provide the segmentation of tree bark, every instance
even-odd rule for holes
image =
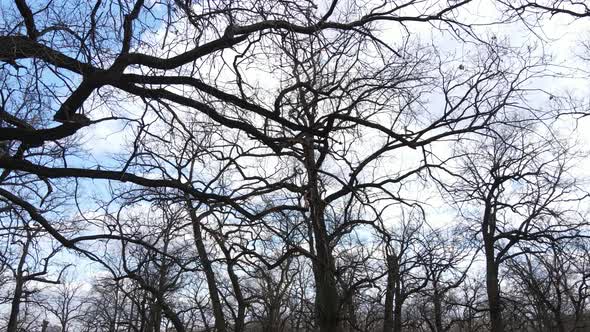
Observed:
[[[501,310],[499,281],[498,276],[498,266],[495,260],[493,241],[492,239],[484,237],[484,242],[486,262],[486,283],[487,293],[491,327],[490,332],[504,332],[503,320]]]
[[[321,197],[319,190],[318,164],[316,166],[313,135],[307,138],[304,149],[305,157],[305,165],[308,177],[308,190],[306,198],[310,214],[310,221],[315,243],[316,258],[313,263],[313,268],[316,291],[315,305],[316,309],[317,322],[320,332],[338,332],[342,331],[340,324],[339,310],[340,304],[340,298],[334,274],[335,272],[335,264],[330,245],[324,217],[325,208],[325,204]]]
[[[226,332],[226,323],[219,295],[219,291],[217,287],[215,274],[212,268],[211,262],[209,258],[203,241],[200,222],[207,214],[197,216],[196,211],[189,199],[187,203],[191,220],[195,244],[207,282],[208,290],[212,306],[215,321],[214,324],[217,332]]]
[[[15,288],[12,299],[11,304],[11,310],[9,320],[7,327],[7,332],[16,332],[18,325],[18,317],[20,305],[23,293],[23,283],[22,276],[16,278],[15,283]]]
[[[496,259],[495,248],[494,249],[496,226],[496,216],[494,204],[494,190],[491,190],[486,198],[486,201],[482,223],[482,235],[484,243],[484,251],[486,263],[486,286],[488,301],[490,320],[490,332],[504,332],[504,326],[502,316],[502,309],[500,299],[500,289],[498,276],[499,264]]]
[[[394,309],[393,322],[393,332],[401,332],[402,330],[402,308],[404,300],[401,298],[400,293],[399,287],[396,287],[396,296]]]
[[[400,287],[400,273],[399,269],[398,258],[395,254],[390,254],[387,258],[388,273],[387,277],[386,296],[385,303],[383,332],[402,332],[402,308],[404,301]]]
[[[221,246],[227,261],[227,271],[238,306],[237,311],[237,316],[234,323],[234,332],[243,332],[245,327],[245,315],[247,303],[242,293],[239,278],[235,272],[234,267],[235,263],[231,261],[231,256],[229,251],[225,247],[225,242],[220,243]]]
[[[434,286],[434,294],[433,298],[434,312],[434,316],[435,326],[436,332],[444,332],[444,330],[442,320],[442,302],[441,295],[438,288],[438,285],[435,281]]]
[[[383,332],[392,332],[394,327],[394,304],[397,275],[398,268],[397,267],[397,257],[393,254],[387,256],[387,266],[388,270],[387,277],[387,281],[385,298],[384,315]]]
[[[487,265],[486,280],[487,291],[489,310],[490,314],[491,332],[504,332],[503,322],[501,310],[500,295],[499,289],[498,272],[497,265],[493,262],[485,264]]]

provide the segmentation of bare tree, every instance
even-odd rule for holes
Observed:
[[[60,283],[60,279],[65,267],[57,270],[51,266],[51,260],[59,252],[59,247],[51,247],[51,243],[47,244],[42,243],[43,234],[43,230],[31,226],[26,222],[22,225],[16,227],[10,235],[12,243],[12,254],[16,254],[15,266],[11,264],[10,257],[3,256],[2,260],[11,271],[14,284],[14,288],[11,295],[10,312],[6,329],[10,332],[15,332],[19,330],[21,303],[33,302],[33,296],[39,289],[32,284],[46,283],[53,284]]]
[[[404,320],[402,316],[405,302],[413,295],[417,294],[427,286],[428,282],[424,268],[423,259],[426,254],[423,242],[421,237],[423,230],[423,221],[417,217],[411,215],[407,220],[403,220],[402,224],[397,232],[392,232],[396,235],[387,238],[385,253],[386,253],[387,283],[385,290],[385,299],[383,332],[398,332],[402,331]]]
[[[583,272],[587,265],[585,254],[585,244],[579,242],[578,238],[560,243],[553,243],[543,250],[538,249],[533,253],[515,258],[507,262],[510,278],[514,278],[514,283],[509,286],[512,291],[516,292],[510,300],[515,302],[516,306],[530,308],[529,316],[532,321],[532,328],[544,331],[556,330],[562,332],[585,328],[584,313],[585,303],[588,299],[586,285],[587,273]]]
[[[349,0],[298,1],[234,0],[206,1],[35,1],[18,0],[0,3],[0,217],[13,213],[19,221],[2,229],[2,244],[18,234],[32,243],[21,242],[23,264],[5,261],[2,267],[13,267],[15,284],[26,285],[28,257],[37,243],[50,243],[52,249],[80,255],[108,273],[92,292],[83,329],[159,331],[171,326],[178,332],[195,330],[244,332],[258,320],[268,330],[369,331],[381,327],[386,331],[427,328],[439,332],[448,330],[459,316],[473,329],[480,328],[482,304],[465,271],[477,257],[457,249],[422,227],[388,216],[396,209],[419,211],[422,202],[413,191],[428,190],[434,178],[461,213],[476,246],[482,242],[492,331],[503,331],[501,279],[505,262],[536,254],[532,248],[583,235],[578,215],[573,214],[577,182],[568,179],[568,151],[560,150],[558,140],[533,140],[522,119],[511,117],[513,111],[523,111],[534,92],[528,84],[545,73],[546,59],[533,57],[531,49],[518,51],[493,38],[486,40],[465,19],[472,1],[411,0],[372,2]],[[469,54],[460,59],[422,41],[416,27],[428,26],[446,37],[459,39]],[[564,7],[562,2],[531,3],[509,4],[513,13],[552,9],[578,14],[585,6]],[[95,147],[95,137],[105,132],[113,138],[106,153]],[[13,332],[21,297],[16,291],[9,331]],[[547,114],[533,114],[539,128],[549,124]],[[447,158],[441,146],[456,150],[457,155]],[[64,315],[61,305],[62,328],[65,332],[70,315]],[[432,308],[422,300],[432,298]]]
[[[52,292],[48,297],[48,298],[42,305],[44,309],[56,318],[60,322],[61,331],[66,332],[70,331],[72,323],[78,320],[83,316],[83,302],[81,297],[80,299],[82,285],[75,283],[70,274],[65,273],[68,275],[62,277],[60,284],[54,287]]]
[[[119,320],[124,308],[124,297],[120,289],[121,281],[113,281],[107,278],[96,280],[91,291],[85,299],[87,305],[81,318],[81,330],[87,332],[101,331],[112,332],[116,332],[119,325]]]
[[[422,258],[425,271],[425,277],[428,281],[427,287],[421,291],[422,300],[421,309],[421,318],[432,332],[443,332],[452,330],[462,318],[457,313],[461,311],[453,292],[462,286],[476,257],[474,250],[462,242],[461,236],[452,231],[446,231],[442,229],[435,229],[423,235],[425,250],[424,257]]]
[[[466,144],[458,152],[462,159],[454,175],[458,178],[454,184],[443,186],[461,210],[465,219],[472,223],[472,230],[481,239],[486,265],[486,283],[491,327],[491,331],[504,331],[501,294],[500,269],[505,261],[520,255],[527,254],[529,250],[520,250],[518,245],[528,242],[549,243],[578,235],[584,223],[581,219],[576,220],[577,214],[570,203],[584,197],[577,190],[575,180],[567,173],[575,157],[559,143],[537,138],[533,126],[502,126],[472,145]]]

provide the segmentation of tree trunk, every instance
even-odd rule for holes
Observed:
[[[338,332],[342,331],[340,324],[339,310],[340,304],[340,298],[335,277],[335,264],[330,245],[324,217],[325,204],[319,191],[320,184],[318,174],[319,167],[316,163],[315,158],[313,137],[309,136],[305,146],[305,165],[308,177],[308,182],[309,188],[306,194],[306,199],[310,214],[309,217],[315,241],[316,260],[313,263],[313,268],[316,291],[315,305],[316,309],[317,322],[320,332]]]
[[[402,308],[404,299],[401,293],[400,284],[400,276],[398,258],[395,254],[392,254],[387,257],[388,272],[384,315],[385,315],[384,320],[383,332],[402,332]]]
[[[318,324],[321,332],[341,331],[339,324],[339,302],[338,298],[339,296],[335,284],[331,275],[331,271],[327,272],[325,266],[317,266],[315,275],[316,287],[316,305]],[[330,264],[324,260],[319,263],[318,265]]]
[[[245,299],[241,291],[241,286],[239,282],[239,278],[236,274],[234,270],[234,264],[231,260],[230,252],[225,248],[225,244],[221,243],[225,255],[228,262],[227,265],[227,271],[238,306],[237,311],[238,313],[234,325],[234,332],[243,332],[245,325],[245,313],[247,304]]]
[[[281,325],[280,314],[280,309],[279,305],[272,303],[269,303],[267,308],[268,314],[263,325],[263,332],[278,332],[282,331]]]
[[[354,294],[351,294],[347,300],[347,306],[346,304],[347,312],[347,316],[348,314],[347,320],[348,324],[347,325],[347,331],[349,332],[353,332],[357,331],[356,309],[354,301]]]
[[[502,313],[502,309],[500,299],[500,291],[498,275],[499,265],[496,260],[494,244],[494,240],[496,229],[496,214],[493,199],[493,189],[488,195],[486,202],[482,223],[482,235],[484,243],[484,251],[486,262],[486,286],[490,318],[490,332],[504,332]]]
[[[27,230],[27,239],[23,247],[23,250],[20,258],[15,277],[15,288],[12,299],[11,304],[11,308],[9,320],[7,326],[7,332],[16,332],[18,327],[18,318],[20,306],[22,298],[25,279],[23,270],[31,241],[31,237],[29,232]]]
[[[493,243],[489,239],[485,241],[486,269],[486,281],[487,293],[490,317],[491,332],[504,332],[503,320],[501,311],[500,292],[498,274],[498,266],[495,261]]]
[[[263,322],[262,331],[263,332],[277,332],[279,331],[279,327],[277,323],[275,322],[273,317],[269,316],[266,321]]]
[[[203,241],[200,224],[201,220],[209,214],[204,214],[200,216],[197,216],[196,212],[190,200],[187,200],[187,204],[191,220],[195,245],[206,277],[209,295],[211,300],[215,323],[214,321],[215,328],[217,332],[226,332],[226,323],[221,302],[219,296],[219,291],[217,287],[215,275]]]
[[[387,277],[387,281],[385,298],[384,315],[383,332],[392,332],[394,327],[394,307],[395,291],[397,278],[397,257],[393,254],[387,256],[387,266],[388,270]]]
[[[394,310],[393,321],[393,332],[401,332],[402,330],[402,308],[404,300],[401,298],[399,290],[397,290],[396,293],[396,297]]]
[[[444,330],[442,320],[442,301],[441,297],[442,297],[439,291],[437,283],[434,283],[434,294],[433,299],[434,311],[435,331],[438,332],[443,332]]]
[[[157,302],[153,302],[150,306],[150,311],[149,313],[147,325],[146,332],[160,332],[161,321],[162,317],[162,310],[158,303]]]
[[[565,324],[563,317],[562,318],[561,312],[557,312],[555,315],[555,324],[558,332],[564,332],[566,331]]]
[[[13,297],[11,303],[11,308],[9,320],[7,327],[7,332],[16,332],[18,325],[18,317],[20,305],[23,293],[23,288],[22,275],[16,278],[15,291],[14,289]]]

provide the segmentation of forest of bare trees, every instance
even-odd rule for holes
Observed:
[[[570,0],[0,0],[0,330],[10,332],[305,332],[363,332],[590,331],[590,165],[588,124],[590,105],[590,2]]]

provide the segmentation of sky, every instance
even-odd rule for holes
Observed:
[[[550,94],[561,95],[567,92],[577,96],[586,96],[590,87],[587,80],[590,75],[590,62],[583,61],[580,57],[585,51],[581,45],[583,41],[590,40],[590,19],[573,20],[566,15],[556,15],[550,18],[545,18],[540,25],[535,27],[527,26],[520,21],[509,24],[486,25],[497,20],[503,16],[490,1],[476,1],[460,11],[459,21],[468,22],[474,25],[478,36],[489,41],[494,40],[502,40],[513,46],[524,48],[530,47],[539,55],[551,55],[554,71],[567,74],[565,78],[556,79],[552,77],[534,80],[534,85],[541,88]],[[459,40],[447,30],[434,29],[430,24],[416,23],[408,23],[405,28],[396,23],[387,23],[382,30],[382,39],[394,43],[401,43],[406,37],[404,29],[409,29],[412,40],[434,45],[440,53],[442,58],[453,57],[457,64],[468,63],[474,52],[473,45]],[[84,132],[84,147],[92,157],[86,162],[91,163],[95,160],[102,162],[106,157],[123,151],[124,143],[133,137],[130,127],[124,128],[117,121],[108,121],[89,128]],[[590,141],[590,132],[583,130],[572,131],[572,127],[583,128],[588,125],[588,118],[583,118],[576,121],[566,120],[560,125],[562,134],[571,136],[587,145]],[[453,210],[440,214],[445,203],[438,198],[434,188],[426,203],[432,209],[427,209],[428,219],[440,219],[453,220],[456,216]],[[143,110],[138,105],[130,103],[119,105],[123,108],[137,114]],[[403,164],[414,163],[407,157],[411,154],[404,154],[405,160],[397,158],[395,168],[404,168]],[[532,106],[545,107],[547,100],[530,100]],[[413,190],[416,200],[424,200],[424,191]],[[586,162],[579,164],[580,172],[586,172],[590,165]],[[162,28],[153,38],[157,40],[163,38],[164,32]],[[261,84],[268,84],[261,72]],[[437,100],[433,98],[432,107],[437,108]],[[442,143],[436,149],[447,149]],[[106,184],[95,183],[98,188]]]
[[[590,61],[585,61],[581,57],[590,55],[582,45],[586,41],[590,41],[590,19],[574,20],[564,14],[545,18],[539,26],[531,27],[519,22],[508,24],[487,26],[482,24],[499,19],[502,14],[489,1],[481,0],[469,5],[469,11],[461,10],[463,17],[458,17],[479,26],[474,29],[485,40],[501,40],[523,49],[532,48],[537,55],[549,55],[553,64],[550,68],[556,72],[567,74],[562,78],[548,77],[534,80],[534,85],[553,95],[559,96],[567,93],[580,98],[585,98],[589,95]],[[123,128],[117,121],[107,121],[83,130],[83,147],[91,157],[87,160],[79,161],[84,165],[94,164],[98,161],[102,163],[114,154],[125,152],[124,146],[133,138],[131,127]],[[468,63],[474,52],[472,44],[460,41],[448,31],[442,32],[428,24],[409,23],[406,27],[411,33],[411,39],[436,46],[442,57],[453,57],[457,64]],[[427,190],[417,190],[418,186],[410,186],[406,189],[408,196],[416,200],[426,201],[426,219],[436,224],[442,225],[455,219],[457,214],[439,198],[435,189]],[[559,121],[559,134],[570,137],[570,140],[579,140],[581,149],[590,146],[590,131],[584,129],[590,125],[590,117],[575,120],[565,119]],[[79,265],[76,270],[75,281],[83,283],[88,291],[92,279],[99,270],[97,266],[87,265],[86,261],[78,259]],[[404,37],[403,30],[396,23],[385,24],[381,32],[383,40],[395,43],[401,43]],[[408,158],[409,154],[404,154],[403,158],[396,158],[392,168],[403,169],[405,165],[416,162],[416,158]],[[580,176],[590,176],[590,159],[586,158],[576,166]],[[140,105],[131,102],[118,105],[123,109],[132,113],[139,114],[142,110]],[[546,107],[547,94],[538,94],[538,100],[530,100],[531,105],[538,107]],[[107,183],[93,180],[93,190],[107,192]],[[438,152],[450,153],[449,147],[444,144],[437,144]],[[153,38],[161,41],[165,31],[161,29]],[[432,107],[438,107],[436,98],[432,98]],[[62,259],[67,260],[75,257],[67,254]],[[97,115],[104,111],[99,108],[93,112]],[[261,84],[269,84],[262,79]],[[87,209],[92,210],[90,202]]]

